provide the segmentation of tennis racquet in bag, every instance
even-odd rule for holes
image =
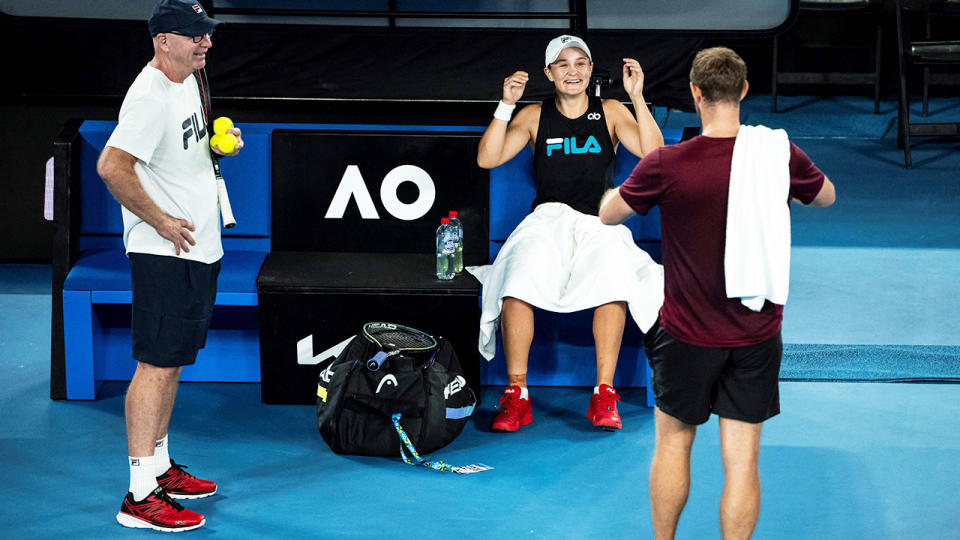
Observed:
[[[459,435],[476,405],[475,395],[467,385],[452,345],[444,338],[435,338],[421,331],[398,324],[373,321],[364,325],[361,333],[355,337],[337,357],[320,364],[321,371],[318,386],[317,423],[322,437],[335,453],[392,457],[403,456],[401,448],[408,442],[420,453],[429,453],[447,445]],[[401,441],[402,432],[410,440]],[[399,419],[399,426],[395,426],[393,417]]]
[[[221,213],[222,220],[224,228],[232,228],[237,224],[233,214],[224,179],[221,173],[219,163],[219,157],[211,147],[210,152],[216,179],[218,200]],[[202,68],[193,72],[197,82],[201,98],[204,119],[208,135],[212,136],[213,132],[213,121],[210,113],[211,107],[210,86],[206,75],[205,68]]]

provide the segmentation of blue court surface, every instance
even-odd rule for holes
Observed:
[[[763,504],[755,539],[943,539],[960,537],[960,318],[956,306],[960,293],[960,142],[923,141],[914,150],[914,170],[905,170],[896,143],[894,102],[884,102],[881,115],[871,115],[872,102],[864,98],[781,97],[782,114],[770,114],[768,97],[759,95],[743,104],[745,122],[785,128],[837,185],[838,201],[831,209],[794,208],[792,281],[783,330],[785,349],[781,387],[782,414],[765,423],[761,454]],[[495,469],[465,476],[412,467],[397,460],[333,455],[316,431],[313,406],[262,405],[256,384],[183,383],[171,424],[171,455],[197,475],[219,481],[220,493],[185,505],[206,515],[208,524],[189,535],[228,538],[651,538],[647,484],[654,435],[652,410],[643,407],[643,389],[621,388],[624,429],[618,433],[596,432],[585,417],[590,388],[531,388],[534,422],[513,435],[488,432],[500,388],[487,388],[482,406],[457,440],[431,457],[459,465],[486,463]],[[113,519],[128,484],[122,398],[127,383],[107,382],[96,401],[49,401],[50,267],[45,265],[0,265],[0,456],[0,494],[5,538],[130,538],[161,534],[121,528]],[[720,538],[716,512],[723,479],[716,418],[700,428],[693,454],[691,495],[677,531],[681,539]],[[931,120],[960,118],[958,100],[933,100]],[[660,110],[656,118],[665,128],[690,124],[692,115]]]

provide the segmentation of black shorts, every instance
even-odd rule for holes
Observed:
[[[173,367],[194,364],[199,349],[204,347],[217,291],[217,281],[221,263],[206,264],[174,257],[135,253],[130,254],[133,301],[132,306],[132,340],[133,356],[136,360],[160,367]]]
[[[644,335],[645,349],[652,371],[652,386],[657,408],[687,424],[696,425],[705,423],[712,412],[721,417],[753,423],[762,422],[780,413],[778,380],[782,351],[781,332],[766,341],[750,346],[722,348],[701,347],[676,340],[664,331],[658,322]]]

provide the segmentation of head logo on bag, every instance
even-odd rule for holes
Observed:
[[[466,387],[466,383],[465,379],[461,376],[457,375],[444,389],[444,398],[449,399],[450,395],[454,394]]]
[[[319,376],[320,380],[318,383],[317,392],[318,400],[324,402],[326,401],[328,392],[326,387],[331,382],[332,378],[335,374],[332,368],[332,363],[329,363],[326,368],[322,370]]]
[[[385,384],[392,384],[395,388],[397,385],[397,381],[395,375],[389,374],[382,378],[378,385],[375,393],[379,394],[381,390]]]
[[[328,365],[320,374],[320,380],[325,383],[329,384],[334,373],[333,368],[332,370],[332,365]]]

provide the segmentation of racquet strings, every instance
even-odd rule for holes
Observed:
[[[369,324],[364,326],[364,333],[375,343],[383,348],[406,351],[423,350],[429,350],[437,346],[436,340],[432,336],[416,330],[398,325],[391,325],[397,328],[384,328],[370,327]]]

